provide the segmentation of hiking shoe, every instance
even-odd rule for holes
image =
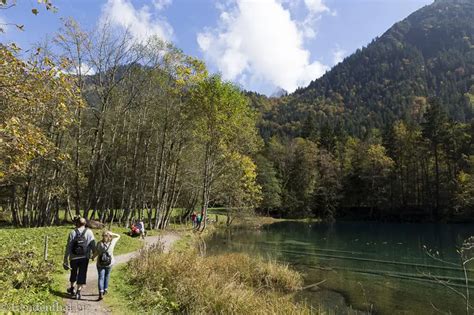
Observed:
[[[99,294],[98,301],[104,300],[103,299],[103,294],[101,291]]]
[[[78,291],[75,296],[76,301],[77,300],[80,300],[81,298],[81,293],[82,292]]]
[[[108,292],[107,289],[105,289],[103,293],[104,297]]]
[[[71,295],[71,296],[75,296],[76,293],[73,287],[71,287],[67,289],[67,293]]]

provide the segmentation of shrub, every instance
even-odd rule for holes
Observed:
[[[55,275],[59,275],[61,271],[62,258],[68,227],[48,227],[46,228],[8,228],[0,229],[0,303],[8,303],[26,305],[43,305],[50,304],[58,298],[49,293],[53,290],[52,286],[55,280]],[[49,237],[49,254],[48,261],[44,261],[43,253],[44,243],[44,239],[47,234]]]
[[[33,252],[29,251],[13,251],[8,256],[0,257],[0,286],[3,290],[0,290],[0,301],[17,302],[23,304],[40,303],[47,299],[48,291],[53,281],[53,274],[55,270],[54,264],[48,261],[44,261]]]

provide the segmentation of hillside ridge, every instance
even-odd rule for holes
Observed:
[[[271,106],[269,110],[261,109],[261,100],[256,105],[263,113],[265,134],[270,135],[275,133],[275,127],[281,127],[280,134],[300,135],[309,115],[316,125],[339,125],[351,134],[360,135],[372,128],[382,128],[400,119],[411,121],[419,121],[430,98],[437,98],[452,119],[465,122],[473,118],[473,109],[470,96],[474,91],[474,22],[474,5],[473,1],[455,0],[439,0],[414,12],[403,20],[396,23],[379,37],[374,39],[367,47],[359,49],[320,78],[311,82],[307,87],[298,89],[287,97],[280,98],[277,106]]]

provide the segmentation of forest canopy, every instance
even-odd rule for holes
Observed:
[[[256,116],[247,98],[232,84],[224,81],[217,75],[209,75],[203,63],[157,38],[152,38],[145,43],[134,43],[128,33],[110,33],[105,24],[100,31],[86,34],[75,21],[67,20],[54,41],[59,54],[51,54],[39,47],[32,61],[23,61],[17,57],[17,50],[11,47],[1,46],[2,62],[0,81],[2,97],[1,154],[1,182],[3,193],[3,205],[11,210],[13,222],[18,225],[29,226],[49,225],[60,221],[60,209],[67,209],[66,216],[78,215],[103,221],[117,221],[127,225],[132,218],[147,218],[149,227],[164,228],[169,222],[172,209],[180,207],[184,216],[199,208],[205,216],[209,203],[235,207],[259,204],[261,187],[256,184],[256,167],[251,157],[262,145],[256,127]],[[84,72],[84,63],[95,71]]]

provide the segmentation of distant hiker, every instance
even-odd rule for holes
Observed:
[[[139,233],[142,239],[144,239],[146,235],[146,232],[144,222],[142,220],[138,220],[140,221],[136,224],[137,229],[138,227]]]
[[[94,260],[97,256],[98,285],[99,295],[98,300],[102,300],[104,295],[107,294],[108,287],[112,266],[115,262],[114,253],[113,255],[114,249],[116,244],[121,236],[110,231],[105,231],[102,235],[102,240],[97,244],[96,249],[92,258]]]
[[[199,228],[201,227],[202,217],[203,219],[202,213],[198,215],[196,221],[197,221],[196,224],[196,228],[200,229]]]
[[[135,236],[139,236],[140,234],[140,230],[138,226],[136,225],[138,224],[132,223],[131,227],[130,225],[130,230],[129,235],[133,237]]]
[[[194,229],[197,225],[197,216],[196,212],[193,212],[191,216],[192,226]]]
[[[83,218],[77,218],[75,221],[76,225],[75,229],[69,233],[67,244],[65,250],[64,261],[63,265],[66,270],[70,270],[70,287],[66,290],[71,296],[77,299],[81,299],[81,289],[86,283],[88,263],[91,256],[91,254],[95,247],[95,240],[93,232],[90,229],[86,228],[86,220]],[[75,284],[77,284],[77,287],[75,291]]]

